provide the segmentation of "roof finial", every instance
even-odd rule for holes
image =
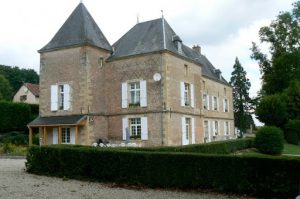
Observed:
[[[137,25],[139,22],[139,14],[137,14]]]
[[[83,0],[80,0],[80,3],[83,3]]]
[[[164,17],[163,10],[161,10],[162,16],[163,19]]]

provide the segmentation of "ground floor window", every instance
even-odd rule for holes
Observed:
[[[186,135],[185,136],[188,141],[189,137],[190,131],[190,125],[191,127],[190,122],[191,124],[190,119],[191,118],[185,118],[185,131]]]
[[[141,118],[131,118],[129,119],[130,129],[130,138],[133,139],[140,139],[141,137]]]
[[[70,128],[62,128],[62,142],[63,144],[67,144],[71,143],[71,135]]]
[[[225,135],[229,135],[229,122],[227,121],[223,124],[225,125],[224,130],[225,132],[224,133]]]
[[[204,121],[204,128],[205,138],[208,139],[209,135],[209,126],[208,121]]]

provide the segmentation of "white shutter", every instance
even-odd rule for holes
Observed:
[[[147,121],[147,117],[141,117],[141,140],[148,140],[148,128]]]
[[[214,104],[215,106],[214,101],[214,96],[212,96],[212,111],[216,110],[215,109]]]
[[[229,100],[227,100],[227,110],[229,113]]]
[[[63,98],[64,102],[64,110],[69,110],[70,108],[70,86],[68,84],[64,84],[64,100]]]
[[[191,127],[192,133],[192,144],[195,144],[195,122],[194,118],[191,118],[191,123],[192,129]]]
[[[213,129],[212,133],[213,131],[213,136],[217,135],[214,133],[216,132],[215,129],[215,121],[212,121],[212,131]]]
[[[223,99],[223,100],[223,111],[224,113],[226,108],[225,99]]]
[[[217,128],[218,132],[218,135],[221,135],[220,128],[221,130],[220,125],[220,121],[216,122],[218,123],[218,130]]]
[[[230,128],[230,122],[228,122],[228,134],[231,135]]]
[[[127,108],[128,106],[128,100],[127,87],[127,83],[125,82],[126,83],[122,83],[122,108]]]
[[[70,128],[70,142],[71,144],[75,144],[75,128]]]
[[[146,82],[145,80],[141,80],[140,83],[141,92],[140,95],[141,93],[140,98],[140,106],[142,107],[146,107],[147,105],[147,91]]]
[[[190,92],[191,90],[191,107],[192,107],[196,106],[193,104],[195,104],[194,91],[194,85],[192,84],[190,84],[191,88]]]
[[[211,131],[212,133],[211,126],[211,121],[208,120],[208,140],[210,143],[211,139]]]
[[[180,94],[181,106],[185,106],[184,93],[184,82],[180,82]]]
[[[207,97],[207,110],[210,110],[210,99],[208,94]]]
[[[52,133],[52,140],[53,138],[52,144],[58,144],[58,129],[57,128],[53,128]]]
[[[185,121],[185,117],[182,117],[181,120],[182,120],[181,125],[182,123],[182,145],[186,145],[186,134]]]
[[[217,111],[220,111],[220,108],[219,97],[217,97]]]
[[[224,133],[223,133],[225,137],[226,133],[226,121],[224,121]]]
[[[122,136],[124,141],[125,139],[126,141],[126,130],[127,128],[129,132],[128,125],[128,118],[124,117],[122,120],[122,124],[123,128],[121,129],[123,129],[122,133],[123,131],[123,136]]]
[[[58,85],[51,85],[51,111],[57,111],[58,109]]]

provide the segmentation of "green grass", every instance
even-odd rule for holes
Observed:
[[[285,143],[284,146],[283,154],[289,154],[296,155],[300,155],[300,145],[294,145]]]
[[[27,152],[28,148],[27,146],[19,146],[8,143],[3,143],[5,144],[0,143],[0,155],[18,156],[25,156]]]

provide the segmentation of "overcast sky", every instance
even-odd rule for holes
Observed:
[[[165,18],[174,30],[181,38],[185,44],[191,47],[194,44],[198,44],[202,47],[202,52],[213,63],[216,68],[220,68],[226,78],[229,82],[235,58],[237,56],[245,69],[252,85],[250,92],[250,96],[255,96],[260,87],[260,77],[258,64],[250,59],[250,49],[252,41],[259,43],[258,36],[258,31],[261,26],[269,25],[272,19],[273,21],[280,11],[289,11],[294,0],[171,0],[111,0],[107,1],[97,0],[83,0],[83,2],[100,28],[112,45],[115,42],[132,27],[137,23],[137,15],[140,22],[155,19],[161,17],[161,10],[163,10]],[[39,54],[36,52],[49,42],[81,0],[0,0],[0,65],[18,66],[22,68],[31,68],[39,72]]]

